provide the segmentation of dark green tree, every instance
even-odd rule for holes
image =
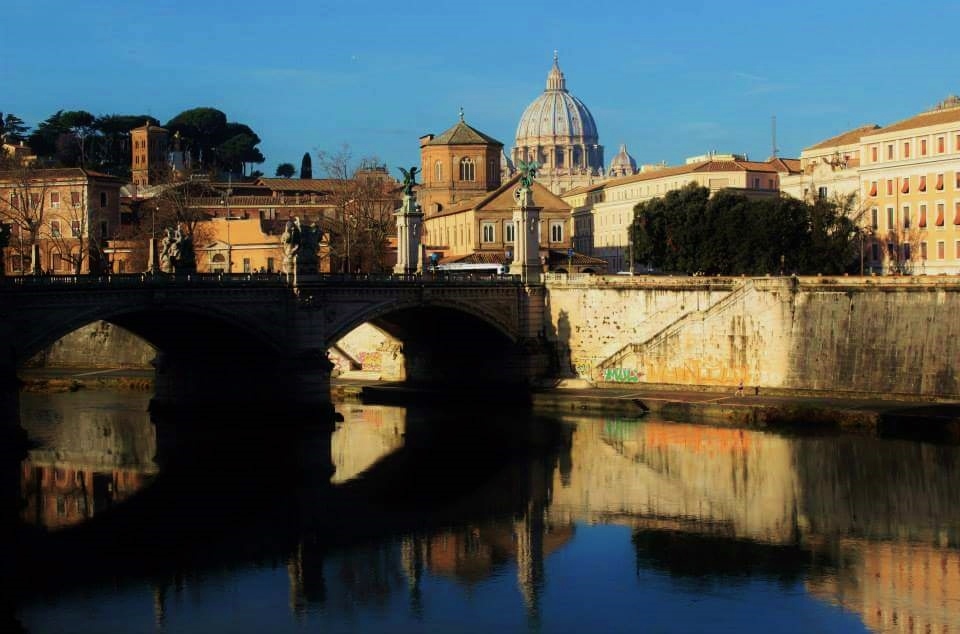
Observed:
[[[0,139],[11,144],[16,144],[25,139],[29,127],[24,123],[22,119],[11,113],[7,113],[5,117],[1,112],[0,115]]]
[[[283,178],[291,178],[295,175],[296,171],[295,166],[291,163],[282,163],[277,166],[275,176]]]
[[[301,162],[300,175],[300,179],[312,179],[312,160],[309,152],[305,152]]]
[[[781,272],[837,274],[854,269],[859,236],[848,206],[831,201],[805,202],[784,196],[773,199],[751,199],[739,193],[723,190],[711,197],[708,189],[692,184],[636,206],[632,235],[636,260],[664,271],[706,274],[737,274],[758,275]]]
[[[217,160],[214,156],[214,149],[226,140],[228,128],[226,115],[219,110],[207,107],[200,107],[184,111],[172,118],[165,127],[170,131],[171,135],[179,133],[186,150],[190,152],[195,165],[199,165],[203,169],[216,169],[218,165]]]

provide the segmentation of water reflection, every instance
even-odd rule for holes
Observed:
[[[31,566],[41,562],[50,578],[26,583],[18,612],[31,629],[55,629],[88,601],[120,601],[113,588],[148,596],[151,610],[125,622],[125,629],[193,629],[226,604],[244,615],[231,622],[240,630],[345,629],[399,631],[440,629],[566,631],[633,629],[639,621],[668,632],[701,629],[848,631],[862,626],[877,631],[960,632],[960,448],[862,437],[789,437],[772,433],[657,421],[574,417],[542,419],[519,413],[344,405],[336,428],[304,428],[274,420],[267,436],[250,421],[203,428],[202,420],[151,421],[135,402],[77,401],[70,393],[24,402],[24,425],[40,443],[21,464],[22,520],[53,529],[87,518],[86,530],[57,530],[31,543]],[[89,571],[83,575],[56,575],[73,567]],[[80,588],[88,599],[64,599]]]
[[[156,473],[156,433],[146,409],[147,399],[137,394],[126,395],[120,406],[102,393],[80,399],[69,393],[48,395],[26,394],[22,400],[21,411],[25,427],[37,446],[29,450],[21,465],[22,518],[25,522],[49,529],[58,529],[85,521],[128,498],[148,484]]]

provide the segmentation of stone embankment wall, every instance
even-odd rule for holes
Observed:
[[[745,388],[762,387],[960,398],[960,279],[951,277],[852,278],[844,277],[766,278],[571,277],[552,276],[548,281],[549,300],[547,336],[557,343],[562,373],[600,384],[647,383],[736,387],[742,380]]]
[[[152,369],[151,361],[156,357],[156,349],[137,336],[122,328],[103,321],[97,321],[81,328],[60,339],[51,346],[35,356],[25,364],[30,367],[114,368],[118,367]]]

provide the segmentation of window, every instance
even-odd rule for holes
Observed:
[[[460,181],[475,181],[475,165],[472,159],[467,157],[460,160]]]
[[[921,193],[926,191],[926,177],[927,176],[923,175],[919,177],[919,180],[918,189]]]
[[[441,161],[437,160],[435,163],[434,181],[442,181],[443,176],[442,163]]]
[[[550,228],[551,234],[551,242],[563,242],[563,224],[558,222],[556,223],[552,223]]]
[[[868,196],[872,197],[877,196],[878,190],[878,186],[877,181],[871,181],[869,192]]]
[[[955,241],[955,258],[960,259],[960,240]]]
[[[924,241],[920,243],[920,254],[921,260],[926,260],[927,258],[927,243],[928,242]]]
[[[893,180],[888,179],[886,182],[886,191],[887,195],[893,195]]]
[[[77,238],[81,237],[81,224],[80,220],[71,220],[71,233],[72,237]]]
[[[753,188],[756,189],[760,189],[760,178],[758,177],[754,177],[753,182]]]
[[[100,208],[104,208],[108,206],[108,196],[106,192],[100,192]]]
[[[871,246],[871,257],[872,261],[876,262],[880,260],[880,247],[878,243],[873,243]]]
[[[875,232],[879,229],[878,212],[878,208],[871,208],[871,227]]]
[[[908,262],[911,258],[911,249],[909,243],[905,243],[903,246],[903,260]]]
[[[892,232],[895,228],[894,217],[895,209],[892,207],[886,207],[887,217],[887,229]]]
[[[31,207],[35,209],[39,207],[41,201],[41,197],[39,193],[35,192],[30,192],[29,197]]]
[[[956,172],[955,173],[955,189],[960,190],[960,171]]]
[[[937,173],[936,188],[938,190],[943,190],[944,188],[944,175],[940,172],[938,175]]]
[[[937,241],[937,259],[941,260],[945,259],[945,241]]]
[[[910,209],[909,205],[904,205],[902,209],[903,215],[903,227],[906,231],[906,229],[910,229],[911,225]]]
[[[905,193],[903,194],[909,193],[910,189],[910,184],[909,177],[904,177],[901,189],[901,193]]]
[[[60,192],[50,192],[50,202],[51,208],[59,208],[60,204]]]
[[[927,154],[927,140],[925,139],[921,139],[920,144],[920,152],[921,156],[926,156]]]
[[[57,238],[61,237],[61,228],[59,220],[52,220],[50,223],[50,229],[51,237]]]
[[[945,151],[945,141],[943,136],[939,136],[941,137],[937,137],[937,152],[940,153],[944,153]]]
[[[251,271],[251,262],[250,258],[243,258],[243,272],[246,273],[250,273]]]
[[[919,222],[918,224],[919,228],[926,228],[927,224],[927,207],[926,203],[921,203],[919,206]]]
[[[495,228],[493,223],[488,223],[484,222],[481,227],[482,231],[482,242],[487,243],[494,242],[495,238]]]
[[[81,201],[80,192],[76,191],[71,191],[71,203],[73,207],[78,207],[81,205]]]
[[[887,152],[886,154],[887,160],[893,160],[894,158],[894,145],[892,144],[888,144],[887,147]]]
[[[507,243],[513,243],[515,240],[515,227],[512,221],[506,221],[504,227],[504,241]]]
[[[910,143],[909,141],[905,141],[903,145],[903,154],[904,158],[909,158],[910,156]]]
[[[267,264],[266,268],[268,273],[270,273],[274,272],[275,266],[275,258],[273,257],[267,257]]]
[[[953,225],[960,225],[960,201],[955,201],[955,216],[953,220]]]
[[[878,161],[878,150],[877,146],[873,146],[872,148],[871,146],[871,161],[875,163],[876,162]]]
[[[943,202],[937,202],[936,204],[937,216],[934,224],[938,227],[944,227],[945,205]]]
[[[818,199],[820,200],[824,200],[827,198],[828,192],[828,188],[824,186],[822,186],[818,188]]]
[[[105,241],[108,237],[108,220],[100,220],[100,238]]]

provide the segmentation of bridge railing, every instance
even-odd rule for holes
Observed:
[[[129,288],[167,286],[246,286],[269,287],[281,286],[290,287],[309,284],[321,284],[476,285],[520,284],[519,276],[478,273],[430,273],[422,274],[358,273],[325,273],[289,275],[282,273],[211,273],[165,274],[161,273],[58,275],[33,275],[0,277],[0,289],[65,288]]]

